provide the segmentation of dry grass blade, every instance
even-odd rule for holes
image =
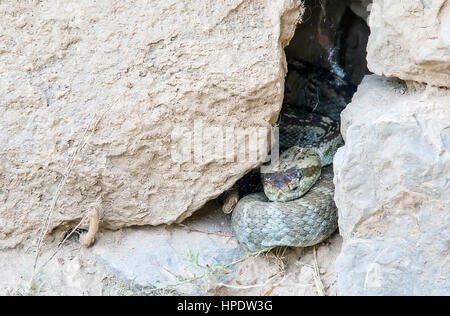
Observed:
[[[314,245],[313,249],[314,261],[313,268],[314,270],[313,274],[316,288],[318,296],[325,296],[324,286],[320,277],[320,272],[317,260],[316,248]]]
[[[59,251],[64,243],[72,236],[81,225],[85,219],[86,220],[88,217],[86,214],[80,221],[71,231],[70,233],[66,235],[64,239],[59,243],[57,248],[52,255],[38,270],[42,270],[55,256]]]
[[[108,106],[102,113],[101,115],[97,116],[98,113],[95,114],[84,131],[83,136],[74,153],[70,159],[70,161],[61,179],[58,184],[55,194],[54,194],[50,208],[45,217],[44,223],[41,228],[39,236],[36,247],[36,253],[34,262],[33,269],[36,270],[37,264],[39,258],[43,240],[49,231],[50,227],[50,221],[53,214],[56,208],[57,203],[62,190],[67,180],[71,173],[79,155],[85,147],[88,142],[90,138],[96,131],[101,121],[106,113],[110,110],[113,105],[117,103],[120,97],[118,97],[115,101]]]

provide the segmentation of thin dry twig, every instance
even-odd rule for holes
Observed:
[[[320,272],[317,260],[316,248],[314,245],[313,250],[314,259],[313,268],[314,270],[313,275],[317,292],[318,296],[325,296],[324,286],[320,277]]]
[[[65,242],[71,237],[82,224],[84,220],[88,219],[88,215],[85,215],[76,226],[72,229],[70,233],[66,235],[64,239],[59,243],[57,248],[52,255],[38,270],[41,270],[52,260],[62,247]]]
[[[281,275],[281,272],[276,274],[270,278],[264,283],[263,284],[247,285],[233,285],[222,283],[218,283],[215,285],[220,286],[235,289],[243,290],[244,289],[250,289],[255,288],[264,287],[270,284],[273,280]],[[274,283],[273,287],[275,287],[284,281],[285,277],[286,276],[284,276],[281,281],[277,282],[276,285]]]

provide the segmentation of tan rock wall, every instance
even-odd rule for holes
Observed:
[[[292,36],[301,12],[299,0],[143,1],[109,1],[91,2],[46,0],[42,1],[1,1],[0,6],[0,167],[0,247],[12,247],[29,238],[35,238],[47,215],[51,213],[49,229],[81,218],[92,204],[101,203],[102,226],[114,228],[133,225],[170,223],[187,217],[209,200],[217,196],[247,171],[260,163],[268,149],[266,140],[259,143],[260,157],[237,163],[233,153],[228,161],[213,159],[223,130],[231,128],[232,147],[242,148],[249,128],[269,128],[276,119],[282,103],[286,67],[283,49]],[[182,161],[172,156],[193,150],[190,160]],[[205,159],[199,159],[198,149],[201,143]],[[202,125],[213,129],[201,130]]]

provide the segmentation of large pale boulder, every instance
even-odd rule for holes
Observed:
[[[338,295],[433,295],[450,293],[450,284],[448,280],[450,273],[449,249],[450,231],[450,93],[448,89],[413,87],[408,88],[398,81],[372,75],[364,79],[352,101],[342,113],[342,133],[346,143],[337,153],[334,160],[336,192],[335,200],[339,210],[339,228],[344,240],[342,250],[336,264]]]
[[[417,81],[437,86],[450,87],[450,1],[446,0],[421,1],[411,0],[393,1],[389,0],[373,0],[369,21],[371,32],[367,48],[368,52],[367,58],[369,70],[379,75]]]
[[[301,0],[234,0],[212,1],[172,0],[137,1],[46,1],[1,1],[0,9],[0,248],[13,247],[29,238],[35,239],[49,217],[49,230],[66,223],[75,223],[95,204],[100,205],[103,227],[116,228],[133,225],[170,223],[183,220],[209,200],[219,195],[246,172],[261,163],[268,149],[267,140],[263,132],[275,122],[282,103],[286,68],[283,48],[289,43],[301,14]],[[236,148],[245,148],[246,138],[256,133],[261,136],[257,145],[258,153],[251,152],[248,159],[237,160]],[[222,155],[220,146],[225,138],[230,141]]]

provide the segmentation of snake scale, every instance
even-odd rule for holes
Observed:
[[[303,63],[294,63],[295,71],[290,71],[292,78],[287,77],[285,101],[279,122],[280,134],[280,162],[264,173],[252,172],[245,181],[240,183],[240,196],[244,195],[237,203],[233,210],[231,222],[233,233],[241,245],[249,251],[261,251],[278,246],[307,247],[320,243],[331,235],[337,228],[337,211],[334,199],[333,171],[331,166],[334,154],[343,143],[339,128],[339,123],[320,112],[322,110],[338,121],[340,112],[348,101],[348,95],[335,94],[348,91],[340,79],[329,75],[325,78],[319,74],[319,84],[314,82],[311,94],[311,78],[305,79],[307,72]],[[250,190],[242,194],[242,187],[250,187]],[[318,78],[317,69],[313,69],[314,78]],[[255,184],[255,178],[259,178],[260,182]],[[264,191],[255,193],[251,191]],[[253,178],[253,182],[248,180]]]

